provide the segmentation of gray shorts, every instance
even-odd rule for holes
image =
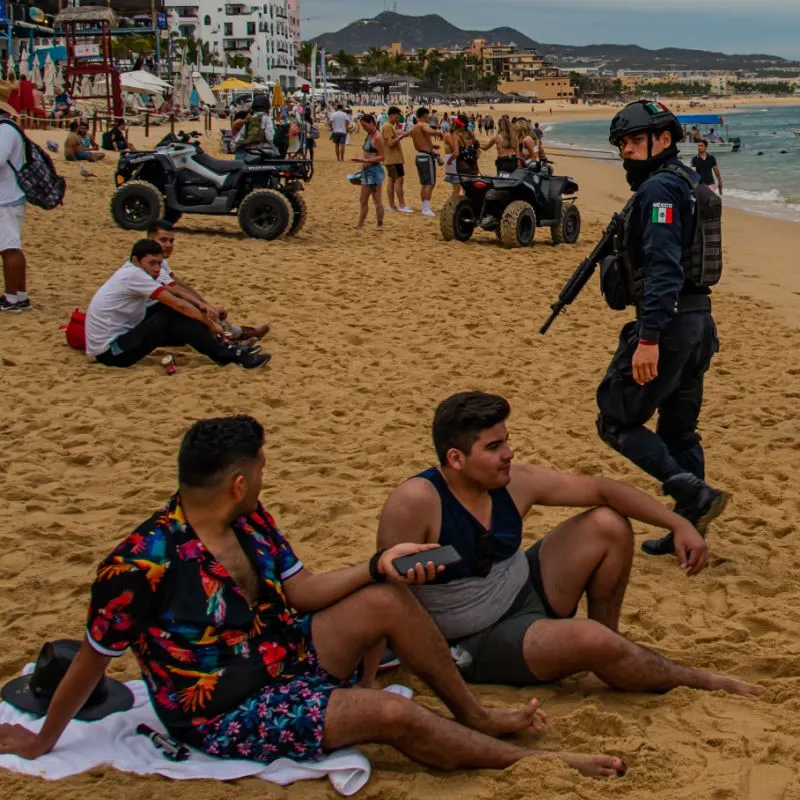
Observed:
[[[347,133],[341,133],[333,132],[332,137],[334,144],[338,145],[342,145],[346,144],[347,137]]]
[[[525,551],[529,566],[529,580],[519,593],[505,615],[491,627],[451,644],[456,644],[465,649],[473,659],[470,665],[461,669],[461,673],[465,680],[474,683],[485,683],[520,686],[542,683],[528,668],[523,656],[523,640],[526,632],[535,621],[542,619],[562,619],[548,603],[541,578],[540,551],[542,539]],[[575,617],[576,609],[567,617]]]

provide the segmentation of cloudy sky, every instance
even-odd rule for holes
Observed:
[[[800,0],[665,0],[661,3],[634,0],[491,0],[397,0],[398,12],[410,15],[439,14],[461,28],[485,30],[500,26],[511,26],[540,42],[580,45],[594,43],[638,44],[650,48],[675,46],[735,53],[769,53],[800,60]],[[388,0],[300,0],[303,39],[337,30],[358,18],[374,16],[385,9]]]

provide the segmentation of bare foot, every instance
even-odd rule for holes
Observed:
[[[595,755],[568,753],[554,753],[557,757],[563,760],[569,766],[577,770],[582,774],[589,777],[620,777],[625,775],[627,768],[623,760],[616,757],[605,755]]]
[[[493,737],[500,737],[510,735],[524,730],[531,729],[538,733],[542,733],[546,729],[547,721],[547,716],[540,708],[539,700],[533,698],[523,710],[492,709],[483,708],[481,714],[474,719],[458,721],[473,729]]]
[[[260,326],[242,326],[242,334],[243,338],[255,338],[256,340],[260,339],[269,332],[270,328],[269,324],[265,324]]]
[[[742,680],[728,676],[714,675],[709,687],[712,690],[721,690],[731,694],[741,696],[752,699],[756,699],[762,696],[766,690],[763,687],[748,683]]]

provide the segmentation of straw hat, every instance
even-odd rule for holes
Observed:
[[[18,112],[8,103],[8,99],[13,91],[18,88],[18,84],[16,81],[12,82],[5,80],[0,80],[0,111],[4,112],[14,117],[18,116]]]

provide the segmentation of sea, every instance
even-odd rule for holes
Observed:
[[[716,154],[723,181],[725,202],[750,212],[800,222],[800,138],[792,134],[791,127],[800,130],[800,106],[766,106],[721,113],[725,126],[715,126],[724,139],[728,135],[741,138],[743,146],[739,152]],[[546,118],[539,118],[546,135],[543,143],[580,151],[585,156],[602,159],[615,159],[619,156],[607,141],[609,124],[606,120],[572,121],[547,124]],[[685,142],[680,146],[681,154],[689,163],[696,152],[696,147]]]

